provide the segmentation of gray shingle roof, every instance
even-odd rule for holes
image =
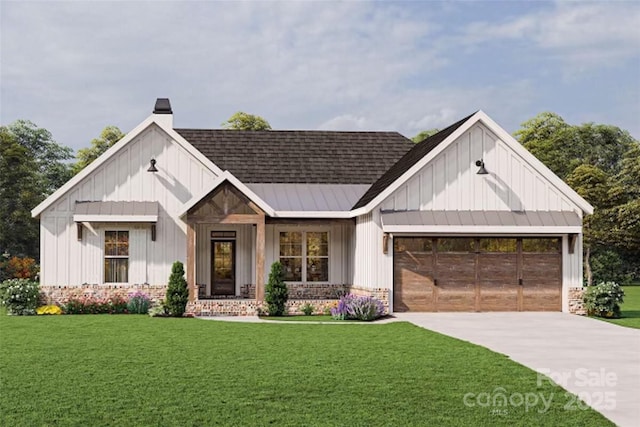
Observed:
[[[415,145],[410,140],[396,132],[350,132],[328,131],[284,131],[278,130],[258,131],[181,129],[174,129],[222,170],[228,170],[243,183],[296,183],[319,184],[373,184]]]
[[[352,209],[356,209],[364,206],[372,200],[414,165],[423,158],[476,113],[473,113],[439,132],[425,139],[416,145],[383,174],[369,189],[355,205]]]

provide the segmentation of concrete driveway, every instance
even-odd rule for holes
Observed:
[[[640,330],[618,326],[597,320],[563,313],[395,313],[397,318],[411,322],[421,327],[477,344],[506,355],[525,366],[549,376],[566,389],[580,396],[584,401],[620,426],[640,426]]]

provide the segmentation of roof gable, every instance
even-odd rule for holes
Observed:
[[[593,207],[517,141],[482,111],[478,111],[472,115],[465,118],[418,144],[422,147],[416,147],[408,153],[387,171],[369,190],[353,208],[352,215],[357,216],[370,211],[383,202],[386,198],[414,176],[426,165],[432,161],[459,137],[477,123],[481,123],[527,163],[535,171],[548,180],[550,184],[567,197],[586,214],[593,214]]]
[[[49,196],[31,211],[32,217],[38,217],[44,210],[48,208],[70,191],[103,165],[107,163],[128,145],[132,143],[139,136],[149,129],[155,126],[165,132],[174,142],[185,150],[195,159],[215,175],[221,175],[223,171],[207,158],[180,135],[167,125],[162,119],[163,115],[156,114],[152,114],[101,155]]]
[[[179,217],[183,217],[193,208],[211,196],[222,185],[227,182],[237,189],[244,197],[255,204],[260,209],[268,215],[273,217],[274,213],[273,208],[269,205],[253,191],[240,181],[228,171],[225,171],[213,181],[210,186],[205,188],[200,194],[196,194],[182,206],[178,214]]]
[[[274,130],[262,131],[176,129],[177,132],[215,164],[223,170],[228,170],[243,183],[354,184],[372,184],[414,146],[413,142],[396,132],[287,131]]]
[[[390,185],[416,164],[473,116],[473,114],[466,117],[435,134],[418,143],[399,160],[388,169],[369,189],[360,199],[352,209],[363,207],[370,202]]]

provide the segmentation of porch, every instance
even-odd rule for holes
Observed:
[[[260,201],[253,202],[231,181],[219,182],[209,193],[201,195],[186,204],[182,217],[187,224],[187,253],[186,262],[187,280],[190,290],[188,312],[201,316],[220,315],[255,315],[263,306],[265,290],[269,266],[276,261],[282,262],[289,291],[288,309],[290,314],[300,313],[300,308],[307,303],[313,305],[316,313],[322,313],[342,296],[352,291],[354,221],[350,219],[290,218],[274,218],[267,207],[260,206]]]

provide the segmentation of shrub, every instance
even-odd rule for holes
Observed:
[[[180,261],[176,261],[173,265],[166,294],[166,306],[171,316],[176,317],[182,317],[186,310],[186,306],[188,302],[189,292],[187,283],[184,277],[184,266]]]
[[[7,308],[8,314],[15,315],[34,315],[36,307],[39,305],[39,283],[26,279],[10,279],[0,283],[0,302]]]
[[[384,315],[384,304],[379,300],[370,296],[358,296],[349,294],[341,298],[336,307],[330,310],[332,317],[337,320],[354,320],[369,321],[377,319]]]
[[[323,314],[328,316],[332,315],[332,310],[336,308],[338,305],[338,301],[335,301],[324,307]]]
[[[41,306],[36,309],[36,314],[39,315],[58,315],[62,314],[62,310],[59,306],[55,305],[44,305],[46,306]]]
[[[127,301],[124,297],[117,295],[104,299],[99,299],[91,297],[72,297],[62,304],[62,310],[64,314],[123,314],[128,313],[127,305]]]
[[[107,300],[108,314],[123,314],[128,313],[128,303],[126,299],[121,296],[117,295],[109,298]]]
[[[309,316],[310,316],[314,313],[315,309],[315,308],[312,304],[308,303],[303,304],[300,309],[304,315]]]
[[[159,303],[160,304],[155,305],[148,310],[148,312],[149,316],[154,317],[168,317],[169,313],[166,307],[164,300]]]
[[[288,290],[284,280],[284,272],[281,263],[276,261],[271,266],[268,282],[265,289],[265,302],[267,303],[269,316],[281,316],[285,314],[285,306],[288,299]]]
[[[129,300],[127,304],[127,309],[129,313],[134,314],[146,314],[148,313],[151,301],[147,295],[141,292],[137,292],[129,296]]]
[[[3,264],[4,274],[7,279],[15,278],[30,279],[34,280],[37,279],[39,268],[34,259],[29,257],[21,257],[13,256]]]
[[[623,290],[616,282],[602,282],[594,286],[587,287],[583,298],[588,314],[608,318],[620,318],[620,305],[623,301],[624,294]]]

